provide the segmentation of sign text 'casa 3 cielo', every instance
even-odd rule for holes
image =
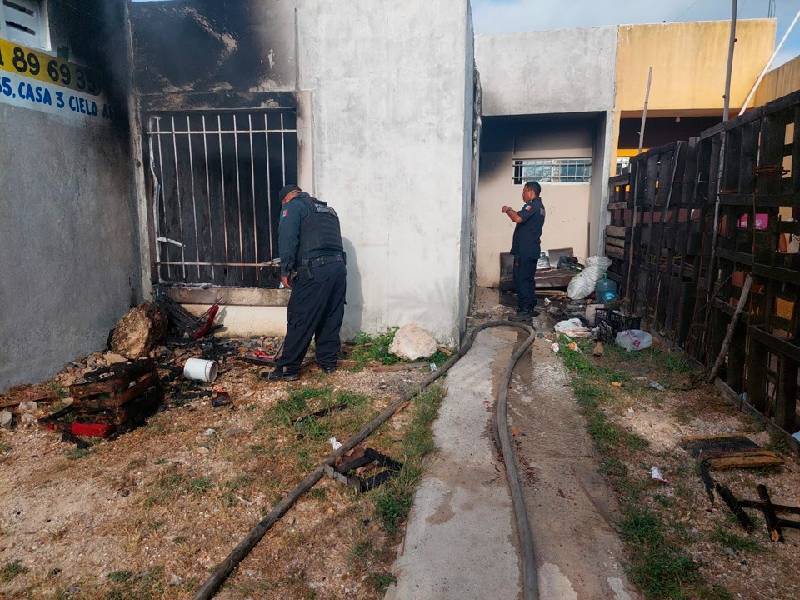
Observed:
[[[0,103],[57,115],[74,124],[109,123],[112,117],[114,109],[107,98],[97,71],[27,47],[0,38]]]

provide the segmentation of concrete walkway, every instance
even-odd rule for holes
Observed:
[[[402,550],[393,568],[398,583],[387,592],[386,598],[392,600],[425,600],[514,599],[520,596],[520,568],[516,550],[512,508],[503,468],[496,460],[489,434],[496,381],[510,357],[517,334],[509,330],[490,330],[479,333],[472,349],[448,374],[447,383],[448,392],[434,427],[435,440],[438,450],[416,493]]]

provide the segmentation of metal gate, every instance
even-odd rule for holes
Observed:
[[[164,112],[149,114],[147,118],[145,158],[148,184],[151,191],[152,229],[154,233],[154,271],[160,284],[209,284],[222,286],[277,287],[280,272],[272,261],[278,256],[277,229],[280,212],[278,193],[281,186],[297,182],[297,134],[295,109],[275,109],[215,111]]]

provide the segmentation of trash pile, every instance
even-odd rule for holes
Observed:
[[[82,445],[82,438],[110,438],[141,425],[156,411],[200,401],[209,401],[214,408],[229,405],[231,401],[228,391],[213,384],[218,375],[229,369],[233,360],[258,364],[271,364],[280,347],[276,338],[259,338],[248,340],[228,340],[209,337],[221,326],[216,321],[220,305],[215,304],[203,315],[195,318],[176,303],[163,296],[153,302],[146,302],[132,309],[121,318],[108,337],[107,351],[94,353],[79,361],[69,363],[50,383],[18,386],[0,395],[0,426],[6,429],[39,426],[62,433],[63,439]]]
[[[600,344],[595,346],[595,355],[602,355],[602,343],[615,343],[629,352],[642,350],[652,346],[652,335],[640,329],[641,318],[624,314],[620,307],[621,303],[615,282],[607,278],[607,270],[611,263],[608,258],[594,256],[587,259],[585,268],[576,274],[568,284],[566,298],[545,297],[544,303],[549,314],[558,320],[554,328],[556,333],[572,338],[591,338]],[[556,351],[557,343],[552,348]]]

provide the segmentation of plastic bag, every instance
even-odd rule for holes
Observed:
[[[588,258],[586,262],[586,268],[572,279],[568,284],[567,293],[570,298],[574,300],[585,298],[594,292],[598,280],[604,275],[611,264],[611,258],[594,256]]]
[[[554,326],[554,330],[571,338],[584,337],[588,337],[592,334],[589,329],[583,326],[582,322],[577,318],[567,319],[569,320],[560,321]]]
[[[616,337],[616,344],[629,352],[634,351],[639,351],[648,348],[652,346],[652,335],[642,330],[634,329],[619,332]]]

